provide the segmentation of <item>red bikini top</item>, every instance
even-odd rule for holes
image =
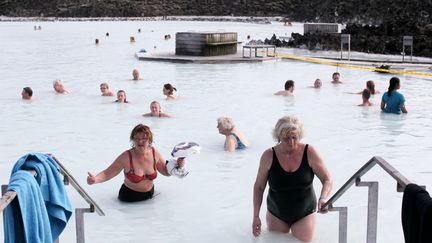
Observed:
[[[130,150],[128,150],[129,159],[130,163],[130,170],[126,173],[125,171],[125,177],[129,179],[130,181],[134,183],[138,183],[144,180],[153,180],[157,177],[156,162],[155,155],[155,151],[153,147],[152,149],[153,158],[154,164],[154,170],[155,170],[153,174],[149,174],[149,175],[144,174],[143,176],[136,175],[134,172],[134,168],[132,160],[132,154]]]

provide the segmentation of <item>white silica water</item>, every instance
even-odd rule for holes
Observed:
[[[292,31],[302,33],[301,23],[288,28],[281,23],[267,25],[221,22],[163,22],[157,21],[107,22],[4,22],[0,23],[0,85],[2,93],[0,97],[0,177],[2,185],[7,183],[14,163],[24,154],[35,151],[54,154],[66,167],[106,213],[104,217],[93,214],[85,214],[85,235],[88,242],[297,242],[291,235],[273,233],[266,230],[265,217],[266,205],[265,196],[261,210],[263,233],[258,239],[252,236],[252,189],[262,151],[276,144],[271,137],[271,131],[279,117],[286,115],[296,115],[304,122],[306,134],[302,142],[312,144],[319,151],[333,178],[332,195],[365,163],[373,156],[381,156],[413,182],[432,188],[430,159],[432,155],[432,116],[430,110],[432,83],[430,77],[401,75],[401,92],[405,95],[408,114],[399,116],[382,114],[379,107],[381,95],[371,97],[373,107],[360,108],[361,96],[348,93],[362,91],[367,80],[374,80],[378,90],[385,92],[391,75],[356,69],[351,69],[286,60],[257,63],[219,64],[187,64],[139,61],[133,54],[143,48],[151,52],[174,51],[176,32],[192,30],[204,31],[213,30],[237,31],[240,41],[245,41],[248,34],[253,39],[269,38],[274,34],[287,37]],[[87,170],[96,173],[104,169],[122,152],[130,147],[129,136],[131,129],[139,123],[149,125],[154,133],[154,144],[168,160],[173,146],[183,141],[194,141],[202,146],[201,154],[187,158],[186,167],[190,173],[184,178],[158,176],[155,181],[156,197],[152,200],[132,204],[122,203],[117,200],[117,194],[123,180],[122,174],[107,182],[90,186],[86,184]],[[378,166],[361,179],[380,182],[378,220],[378,242],[404,242],[400,214],[403,193],[396,193],[396,182]],[[348,242],[364,242],[366,237],[367,189],[352,187],[333,206],[348,206]],[[238,128],[245,133],[252,145],[246,150],[230,154],[223,150],[224,137],[218,134],[216,119],[220,116],[228,116],[233,118]],[[338,213],[318,214],[315,242],[338,242]],[[99,85],[103,82],[107,82],[113,92],[121,89],[126,91],[129,104],[116,104],[113,97],[100,97]],[[141,115],[148,112],[152,100],[159,100],[163,111],[174,116],[169,119],[146,118]],[[273,96],[289,78],[295,81],[294,97]],[[177,88],[179,99],[166,101],[162,93],[162,85],[169,82]],[[60,242],[75,242],[75,221],[73,217],[60,238]],[[86,203],[69,185],[66,189],[75,208],[86,207]],[[53,79],[61,79],[70,95],[56,95],[52,89]],[[20,95],[24,86],[31,86],[34,91],[33,102],[23,102]],[[337,86],[331,84],[331,73],[340,71],[344,84]],[[143,80],[131,82],[132,72],[136,67],[141,73]],[[310,88],[317,77],[324,81],[321,90]],[[314,179],[315,191],[319,193],[321,186],[319,179]],[[170,41],[163,38],[167,33],[174,37]],[[42,25],[42,30],[34,30],[33,25]],[[131,35],[135,37],[136,43],[128,42]],[[98,46],[93,43],[96,37],[100,42]]]

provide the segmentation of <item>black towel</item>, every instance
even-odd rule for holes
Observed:
[[[403,197],[402,206],[402,224],[404,233],[405,243],[432,243],[432,199],[427,191],[415,184],[410,184],[406,186]]]

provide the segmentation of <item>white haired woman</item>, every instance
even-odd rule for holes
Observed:
[[[314,174],[319,178],[322,184],[322,188],[318,201],[318,210],[325,203],[332,186],[332,180],[330,175],[317,151],[310,145],[299,142],[303,136],[303,126],[299,119],[289,116],[284,116],[277,121],[273,132],[273,136],[277,143],[274,147],[265,150],[261,157],[258,172],[253,191],[253,217],[252,232],[257,237],[261,232],[260,208],[262,203],[263,194],[268,181],[269,186],[269,190],[267,198],[267,212],[266,216],[267,226],[270,231],[274,231],[286,233],[291,232],[293,236],[302,241],[307,242],[311,241],[314,237],[315,225],[315,212],[317,208],[317,201],[313,187]]]
[[[224,147],[226,151],[233,152],[236,150],[246,149],[249,145],[249,143],[245,135],[235,127],[235,125],[232,119],[228,117],[219,117],[217,120],[217,127],[219,131],[219,133],[226,136],[225,144]]]
[[[56,92],[56,93],[63,94],[67,94],[70,93],[66,90],[65,89],[63,83],[62,84],[61,80],[58,79],[53,81],[53,87]]]

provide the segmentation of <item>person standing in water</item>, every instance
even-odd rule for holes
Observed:
[[[403,95],[396,90],[400,90],[400,79],[396,77],[392,77],[389,82],[389,84],[388,91],[383,94],[381,104],[381,110],[386,113],[391,113],[395,114],[406,113],[408,112],[405,106],[405,99]]]
[[[157,178],[158,172],[165,176],[170,176],[166,167],[166,161],[158,150],[153,145],[153,134],[148,126],[141,124],[139,124],[132,129],[130,136],[130,140],[132,143],[132,148],[125,151],[118,156],[110,166],[96,175],[88,171],[87,182],[90,186],[91,185],[107,181],[118,175],[122,170],[124,174],[124,180],[118,194],[118,200],[126,202],[136,202],[151,199],[154,194],[154,180]],[[177,161],[179,168],[183,168],[185,163],[184,158],[179,158]]]
[[[261,232],[261,227],[260,210],[265,189],[268,183],[269,187],[267,199],[267,209],[266,218],[268,230],[284,233],[291,232],[294,237],[304,242],[309,242],[314,238],[314,234],[316,221],[316,211],[320,212],[320,210],[326,201],[332,186],[332,179],[323,161],[316,150],[313,146],[300,142],[303,136],[303,126],[298,118],[290,116],[284,116],[277,121],[273,133],[273,138],[277,141],[276,145],[264,151],[261,157],[258,171],[255,183],[253,189],[253,209],[252,232],[254,236],[259,236]],[[316,174],[322,184],[318,203],[313,186],[313,179]]]

